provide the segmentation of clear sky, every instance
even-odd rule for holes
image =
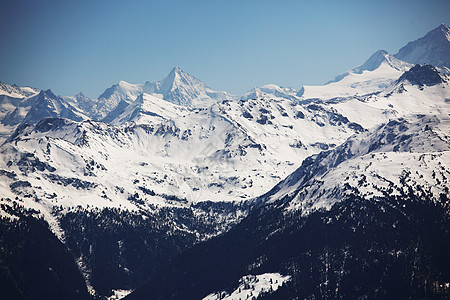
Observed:
[[[363,63],[376,50],[383,49],[394,54],[409,41],[419,38],[442,23],[450,24],[450,1],[426,0],[378,0],[366,1],[324,0],[296,1],[292,0],[264,1],[230,0],[114,1],[92,0],[86,1],[0,0],[0,81],[44,89],[51,88],[56,94],[69,96],[81,91],[90,97],[97,97],[108,87],[121,80],[136,83],[163,79],[175,65],[200,79],[214,89],[227,91],[234,94],[241,94],[254,87],[269,83],[299,88],[303,85],[322,84],[335,76]]]

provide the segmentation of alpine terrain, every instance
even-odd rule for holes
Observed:
[[[213,90],[200,80],[176,67],[162,80],[137,84],[120,81],[93,100],[80,93],[74,96],[57,96],[51,91],[0,83],[0,296],[6,299],[250,299],[396,298],[445,299],[450,298],[450,201],[450,123],[449,28],[443,24],[422,38],[408,44],[393,55],[381,50],[373,54],[367,61],[320,86],[304,86],[299,90],[272,84],[256,87],[239,96]]]

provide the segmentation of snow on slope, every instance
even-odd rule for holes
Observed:
[[[93,110],[92,118],[96,120],[100,120],[104,118],[118,106],[122,102],[129,104],[137,98],[143,91],[143,84],[132,84],[121,80],[118,84],[116,84],[105,90],[103,94],[99,96],[96,102],[96,106]]]
[[[294,101],[298,101],[300,98],[295,95],[299,92],[293,88],[287,87],[281,87],[274,84],[268,84],[261,87],[256,87],[244,94],[239,97],[239,99],[244,100],[264,98],[270,98],[268,97],[277,98],[281,98],[290,100]]]
[[[137,103],[142,104],[135,115],[133,110],[128,111],[137,118],[123,118],[124,124],[116,126],[94,121],[74,122],[66,119],[44,119],[36,125],[22,128],[1,149],[0,169],[12,172],[10,176],[2,176],[0,189],[5,197],[24,199],[26,205],[43,211],[50,218],[53,207],[120,207],[124,209],[153,211],[156,207],[169,206],[185,207],[199,201],[232,201],[250,199],[269,189],[296,168],[304,157],[336,145],[352,134],[361,130],[340,115],[319,105],[301,106],[288,100],[275,100],[265,99],[242,101],[224,101],[207,108],[194,109],[178,106],[144,94]],[[149,115],[146,109],[150,110],[155,115]]]
[[[198,79],[186,73],[178,67],[174,67],[167,77],[159,81],[153,82],[146,82],[143,87],[143,91],[149,94],[158,95],[162,95],[162,98],[167,101],[176,104],[191,107],[206,107],[218,101],[235,98],[233,96],[225,92],[212,90],[204,83]]]
[[[409,62],[413,64],[430,64],[439,68],[440,71],[446,73],[450,73],[450,28],[444,24],[441,25],[429,32],[423,37],[409,43],[400,49],[398,53],[394,55],[398,59]]]
[[[275,291],[280,287],[286,282],[290,280],[290,276],[284,276],[278,273],[267,273],[259,275],[249,275],[242,277],[239,281],[240,284],[231,294],[225,291],[212,293],[202,299],[205,300],[217,300],[222,299],[227,300],[256,299],[261,294],[269,294]]]
[[[412,65],[395,58],[383,50],[379,50],[372,55],[364,64],[338,76],[334,79],[322,86],[304,86],[297,95],[305,99],[327,99],[347,97],[358,95],[363,95],[377,92],[385,88],[398,78],[404,72],[409,69]]]
[[[367,200],[375,199],[379,196],[391,196],[408,194],[411,189],[419,194],[426,194],[436,201],[440,201],[441,195],[448,195],[450,184],[447,177],[450,172],[450,119],[447,113],[437,116],[428,116],[418,115],[414,119],[411,115],[409,121],[403,119],[393,120],[373,130],[351,138],[343,144],[333,150],[320,153],[305,160],[300,168],[292,174],[271,191],[268,196],[269,201],[275,201],[287,197],[289,201],[288,210],[299,211],[304,215],[319,209],[330,209],[333,204],[344,198],[346,194],[357,194]]]
[[[450,108],[450,81],[448,76],[440,74],[435,69],[430,66],[416,66],[406,73],[380,93],[363,97],[355,97],[330,103],[330,106],[353,122],[360,124],[365,128],[369,128],[396,118],[405,117],[409,115],[419,114],[438,115],[447,112]],[[432,84],[423,84],[431,80],[434,80]],[[415,79],[412,83],[411,78]]]
[[[27,101],[27,99],[36,95],[40,92],[38,91],[40,90],[29,87],[19,87],[15,85],[11,85],[4,83],[0,82],[0,144],[4,142],[9,135],[13,132],[17,124],[14,120],[13,115],[15,111],[19,115],[22,120],[27,113],[31,105],[30,101]]]
[[[88,117],[74,107],[67,103],[64,99],[53,94],[51,90],[42,91],[37,95],[30,100],[33,104],[24,118],[21,122],[30,124],[34,124],[44,118],[53,117],[59,117],[68,118],[77,121],[88,119]]]
[[[69,104],[73,107],[77,109],[78,111],[82,112],[87,116],[91,117],[95,115],[95,111],[98,99],[91,99],[83,94],[84,93],[80,92],[79,93],[72,97],[62,96],[65,102]]]
[[[151,82],[148,81],[143,84],[133,84],[122,81],[106,90],[98,99],[91,113],[92,118],[96,120],[102,120],[109,122],[124,112],[127,106],[137,99],[137,97],[143,93],[148,94],[174,104],[190,107],[207,107],[218,101],[235,98],[226,92],[216,91],[212,90],[204,83],[198,79],[186,73],[178,67],[175,67],[166,78],[159,81]]]
[[[6,96],[12,98],[25,98],[36,95],[39,91],[40,90],[30,87],[19,87],[15,85],[11,85],[6,83],[0,82],[0,96]]]
[[[366,133],[365,129],[402,117],[406,127],[421,115],[436,115],[443,125],[448,118],[450,97],[447,77],[437,77],[441,80],[425,86],[417,82],[421,68],[412,70],[388,88],[380,94],[337,101],[293,101],[267,94],[257,99],[218,102],[207,108],[192,108],[176,105],[147,94],[140,95],[112,124],[90,121],[77,122],[59,118],[44,119],[35,126],[21,126],[10,140],[0,147],[0,193],[11,200],[17,198],[28,207],[39,209],[58,233],[58,228],[52,212],[55,207],[115,207],[132,210],[153,211],[159,207],[186,207],[201,201],[230,201],[249,200],[266,192],[288,175],[288,187],[297,184],[292,178],[298,178],[298,172],[289,175],[298,168],[307,156],[336,149],[347,155],[340,144],[355,133],[354,141],[358,140],[358,134],[369,140],[379,137]],[[406,137],[401,130],[383,134],[391,139]],[[283,188],[276,198],[292,193],[292,188]],[[436,71],[427,69],[425,79],[435,78]],[[408,164],[409,156],[404,160],[401,156],[398,160]],[[331,192],[332,188],[326,187],[322,193]],[[439,135],[445,140],[444,128]],[[359,156],[369,155],[358,150]],[[428,136],[422,143],[433,140]],[[340,175],[329,179],[337,180]],[[415,78],[412,83],[408,78]]]
[[[138,124],[149,124],[165,120],[171,120],[176,119],[190,111],[189,109],[183,106],[176,105],[145,93],[143,93],[133,102],[125,108],[123,112],[119,116],[112,120],[111,124],[117,125],[124,124],[128,122]]]
[[[219,102],[208,108],[187,108],[144,94],[131,104],[111,125],[89,121],[79,123],[63,119],[46,119],[34,127],[23,128],[7,143],[1,149],[0,169],[14,171],[16,175],[13,179],[9,178],[2,188],[6,193],[45,199],[54,205],[70,206],[74,205],[119,206],[135,209],[151,209],[155,205],[186,205],[200,201],[230,201],[250,199],[270,190],[274,185],[299,167],[303,159],[324,150],[334,149],[352,135],[395,118],[403,117],[407,120],[417,114],[445,115],[449,108],[445,99],[450,98],[448,83],[443,82],[430,86],[420,86],[403,79],[381,93],[363,98],[350,98],[344,101],[295,102],[282,98],[273,97],[256,99]],[[13,184],[20,181],[27,182],[23,187],[14,188]]]

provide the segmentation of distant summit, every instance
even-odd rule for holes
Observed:
[[[327,84],[334,82],[337,82],[341,80],[351,74],[361,74],[365,71],[374,71],[384,64],[390,68],[399,71],[403,72],[409,69],[412,65],[398,59],[391,55],[385,50],[379,50],[372,54],[366,62],[361,65],[356,67],[351,70],[336,77],[332,80],[326,83]]]
[[[52,118],[59,117],[66,118],[77,121],[82,121],[83,117],[76,109],[66,102],[65,102],[63,98],[55,95],[50,89],[46,90],[47,91],[42,90],[38,95],[34,97],[33,101],[34,103],[29,110],[22,123],[34,124],[45,118]]]
[[[179,67],[174,67],[168,75],[162,80],[151,82],[148,81],[143,84],[133,84],[123,81],[116,84],[105,90],[103,94],[99,96],[98,100],[92,114],[93,118],[97,120],[102,120],[106,122],[110,122],[124,112],[127,106],[137,99],[142,93],[146,93],[155,97],[177,105],[192,107],[203,107],[208,106],[218,101],[233,98],[235,97],[225,92],[211,90],[205,83],[193,76],[185,72]]]
[[[288,99],[293,101],[297,101],[299,99],[296,95],[298,91],[293,88],[289,87],[281,87],[277,85],[273,84],[267,84],[260,87],[256,87],[244,94],[239,97],[239,99],[244,100],[252,99],[269,98],[279,98]]]
[[[409,43],[407,45],[400,49],[398,53],[394,55],[396,58],[415,64],[430,64],[438,68],[445,73],[450,73],[450,30],[448,26],[442,23],[441,25],[427,33],[425,36]]]
[[[381,91],[397,79],[406,71],[414,65],[400,60],[389,54],[384,50],[379,50],[370,56],[368,60],[361,65],[354,68],[336,77],[322,86],[305,86],[298,92],[297,96],[306,99],[329,99],[350,97],[356,95],[363,95]]]
[[[174,104],[186,106],[202,106],[209,105],[217,101],[233,98],[230,94],[220,91],[213,91],[204,83],[195,77],[185,72],[179,67],[174,67],[168,75],[167,77],[159,81],[153,82],[146,82],[143,87],[143,91],[146,93],[155,95],[161,95],[163,99]]]

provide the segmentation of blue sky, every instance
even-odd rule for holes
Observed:
[[[0,81],[45,89],[50,88],[57,94],[70,96],[80,91],[91,97],[97,97],[108,87],[121,80],[136,83],[163,79],[175,65],[200,79],[214,89],[240,94],[254,87],[269,83],[299,88],[303,85],[322,84],[335,76],[362,63],[376,50],[383,49],[394,54],[409,41],[417,39],[442,23],[450,24],[450,1],[381,0],[365,1],[290,1],[286,0],[270,1],[223,0],[125,1],[76,1],[16,0],[12,1],[0,1]]]

